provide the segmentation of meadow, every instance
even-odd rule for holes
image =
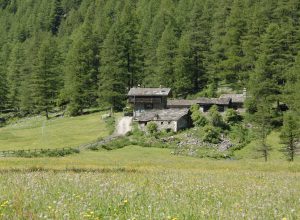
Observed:
[[[101,151],[97,152],[85,151],[80,154],[61,158],[6,158],[0,160],[0,211],[1,219],[175,219],[299,219],[300,212],[300,164],[274,160],[266,163],[257,160],[221,161],[172,155],[170,149],[147,148],[135,146],[128,146],[124,148],[111,151]]]
[[[38,116],[30,118],[26,118],[19,120],[0,129],[0,150],[9,150],[32,149],[40,149],[70,147],[75,147],[95,140],[107,136],[110,130],[106,129],[105,122],[101,118],[101,113],[96,113],[87,115],[79,117],[60,117],[49,120],[42,116]]]
[[[278,134],[272,133],[268,141],[275,145],[269,162],[265,163],[262,159],[249,159],[255,143],[251,144],[237,154],[245,159],[237,160],[216,160],[172,155],[173,149],[161,148],[151,148],[136,146],[127,146],[123,148],[109,151],[105,150],[93,151],[86,150],[69,156],[56,158],[0,158],[0,219],[132,219],[241,219],[300,219],[300,166],[299,159],[292,163],[285,161],[283,157],[279,156]],[[99,113],[74,118],[55,119],[47,125],[53,124],[52,131],[66,138],[66,141],[71,140],[73,135],[66,128],[74,130],[78,139],[72,144],[78,144],[104,136],[109,133],[105,123],[99,119]],[[17,123],[20,127],[10,125],[0,129],[2,140],[0,147],[4,148],[9,143],[17,148],[21,146],[17,140],[4,138],[9,133],[20,132],[19,137],[28,132],[33,134],[41,132],[41,122],[33,126],[35,119],[30,119],[30,122],[25,120]],[[53,136],[53,142],[56,146],[60,141]],[[89,126],[95,128],[87,133]],[[66,129],[59,130],[60,125]],[[28,129],[22,123],[27,123]],[[51,126],[47,126],[49,132]]]

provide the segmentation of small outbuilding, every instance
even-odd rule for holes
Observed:
[[[243,112],[244,110],[244,103],[246,99],[246,89],[244,89],[242,94],[224,94],[219,97],[222,98],[230,98],[231,100],[230,108],[232,108],[240,112]]]
[[[134,121],[137,121],[141,130],[145,130],[147,125],[149,122],[153,122],[157,124],[157,126],[158,130],[162,130],[164,129],[168,131],[172,131],[176,132],[180,130],[191,126],[191,121],[189,113],[189,109],[185,108],[181,108],[183,109],[173,109],[153,110],[149,110],[142,113],[134,118]]]

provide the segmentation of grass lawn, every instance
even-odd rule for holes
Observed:
[[[108,135],[109,131],[106,129],[105,122],[101,120],[101,113],[95,113],[93,114],[70,118],[69,117],[59,118],[55,118],[47,121],[44,117],[40,117],[28,118],[20,120],[15,123],[2,128],[0,128],[0,150],[6,150],[51,148],[72,147],[87,143]]]

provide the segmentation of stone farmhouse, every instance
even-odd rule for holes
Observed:
[[[218,98],[206,98],[202,97],[194,100],[176,99],[168,99],[171,93],[171,88],[139,88],[131,88],[128,94],[128,103],[133,107],[133,120],[139,123],[140,128],[144,131],[148,122],[152,122],[156,123],[159,130],[165,129],[167,130],[176,132],[182,129],[189,128],[192,124],[189,110],[192,105],[197,104],[200,106],[200,112],[206,113],[214,105],[216,105],[221,113],[226,111],[229,107],[241,112],[243,111],[243,105],[246,97],[246,93],[244,90],[243,94],[226,94],[222,95]]]

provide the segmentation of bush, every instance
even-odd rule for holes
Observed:
[[[158,127],[156,123],[155,122],[151,122],[147,124],[147,132],[152,135],[156,134],[158,130]]]
[[[231,126],[236,124],[242,121],[242,117],[233,109],[227,109],[227,111],[225,113],[225,122],[229,125]]]
[[[215,105],[214,105],[210,108],[209,113],[209,121],[212,126],[217,127],[224,127],[224,122],[222,117],[218,110],[218,107]]]
[[[67,108],[67,111],[70,116],[76,116],[78,115],[80,110],[80,106],[77,104],[71,103],[73,104],[69,104]]]
[[[38,157],[63,157],[68,155],[80,153],[80,151],[79,149],[69,148],[64,148],[62,149],[45,149],[38,152],[32,151],[26,151],[20,150],[15,152],[14,156],[19,157],[31,158]]]
[[[140,137],[144,136],[144,132],[140,129],[138,123],[137,122],[133,122],[132,125],[132,132],[133,136]]]
[[[194,126],[200,126],[198,127],[205,126],[208,122],[206,118],[199,110],[199,105],[193,105],[192,107],[191,105],[191,109],[192,115],[191,116]]]
[[[210,143],[216,144],[220,142],[220,130],[217,128],[211,125],[206,125],[202,130],[202,137],[203,141]]]
[[[240,144],[245,144],[245,145],[251,141],[251,136],[250,138],[249,130],[242,125],[238,124],[239,125],[232,126],[230,130],[229,135],[230,139],[234,141],[235,143]]]

